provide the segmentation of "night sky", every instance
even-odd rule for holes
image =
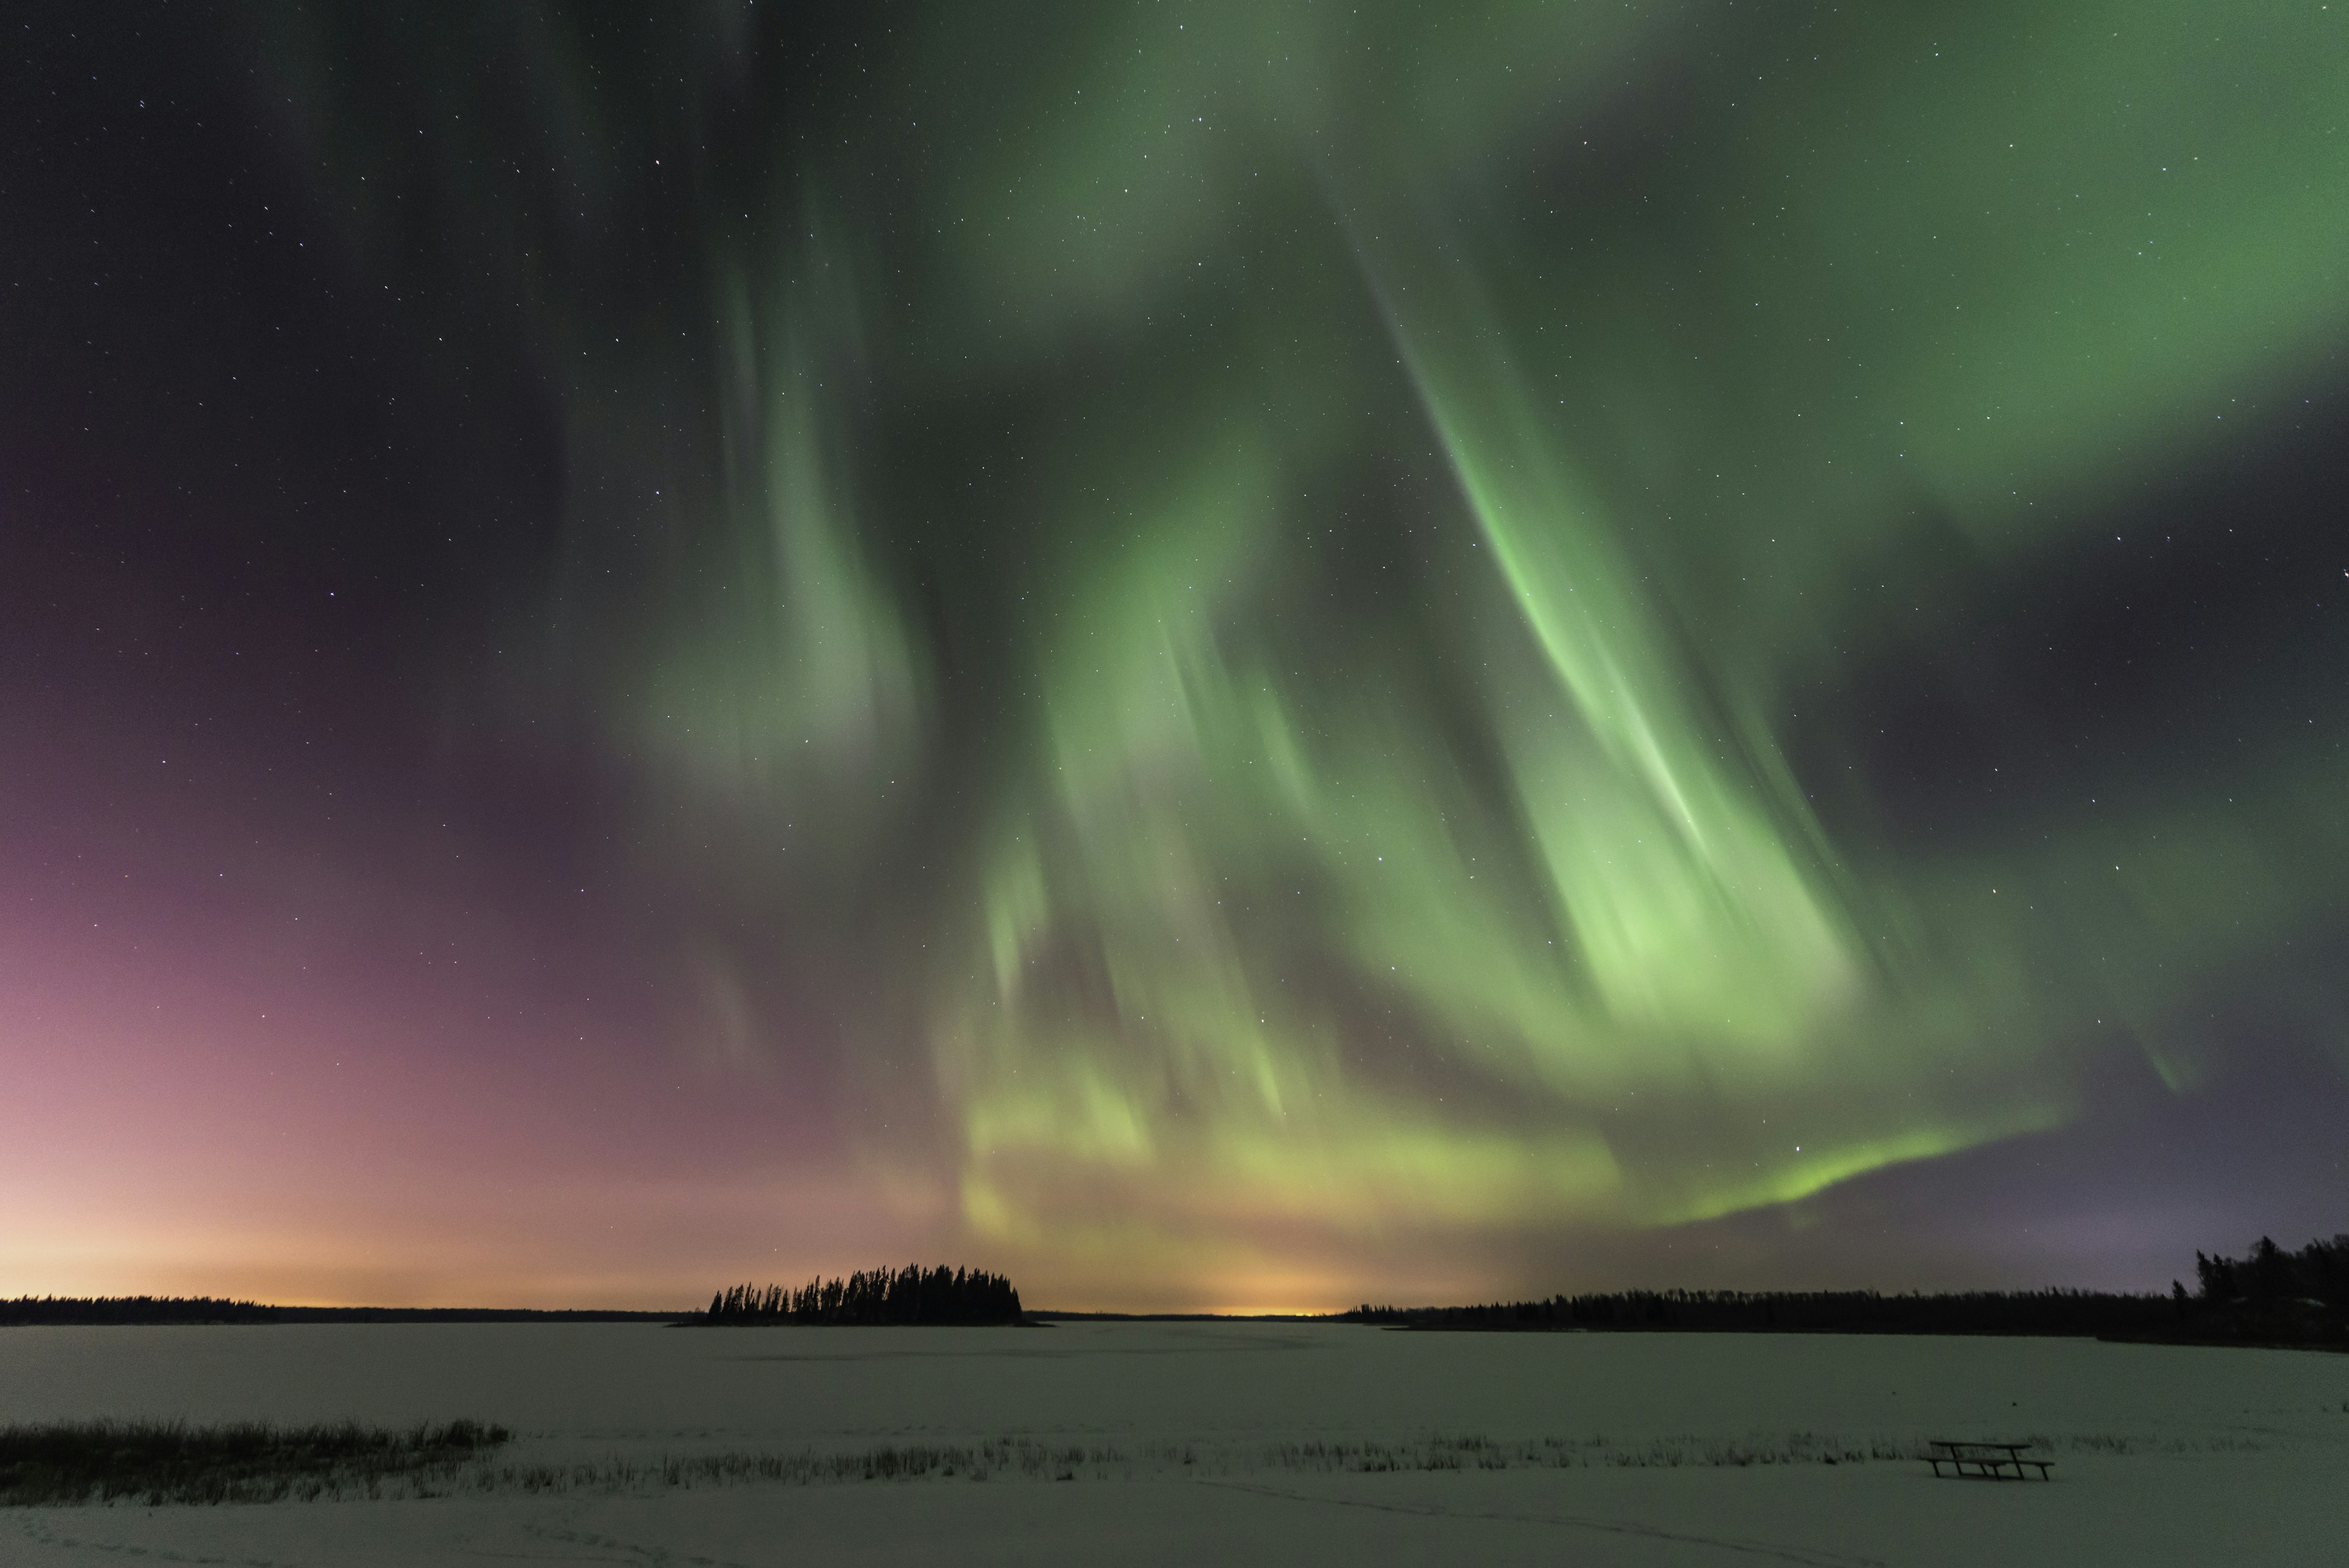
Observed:
[[[1030,1305],[1299,1310],[1634,1286],[2166,1287],[2194,1254],[2349,1226],[2349,12],[2302,0],[1342,4],[1327,0],[286,4],[13,6],[0,70],[0,1293],[212,1293],[285,1301],[673,1307],[730,1282],[938,1258],[1010,1272]]]

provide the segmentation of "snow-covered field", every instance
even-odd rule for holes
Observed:
[[[211,1508],[11,1509],[0,1513],[0,1563],[17,1568],[126,1561],[342,1565],[429,1563],[1304,1563],[1972,1564],[2349,1563],[2349,1356],[2106,1345],[2078,1341],[1799,1336],[1405,1334],[1342,1326],[1239,1324],[1069,1324],[1037,1330],[674,1330],[644,1324],[360,1325],[0,1330],[0,1423],[112,1417],[409,1424],[467,1416],[511,1426],[521,1437],[451,1494]],[[1936,1480],[1913,1456],[1926,1438],[2032,1438],[2054,1457],[2049,1486]]]

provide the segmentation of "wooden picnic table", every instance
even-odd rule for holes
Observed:
[[[1948,1463],[1956,1478],[2027,1480],[2026,1468],[2036,1469],[2039,1479],[2048,1480],[2052,1460],[2026,1456],[2029,1444],[1979,1440],[1930,1440],[1928,1459],[1937,1478],[1943,1474],[1941,1467]]]

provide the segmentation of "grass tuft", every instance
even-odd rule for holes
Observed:
[[[260,1422],[194,1427],[181,1422],[95,1421],[0,1426],[0,1506],[82,1505],[129,1501],[151,1505],[269,1502],[380,1493],[388,1481],[399,1490],[468,1465],[512,1438],[503,1427],[463,1419],[399,1430],[346,1424],[285,1428]]]

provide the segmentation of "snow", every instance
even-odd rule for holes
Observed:
[[[473,1563],[1402,1563],[1447,1562],[1633,1563],[2172,1563],[2349,1561],[2336,1500],[2349,1460],[2349,1356],[2047,1340],[1815,1336],[1404,1334],[1336,1324],[1075,1323],[1038,1330],[674,1330],[642,1324],[315,1325],[0,1331],[0,1422],[115,1417],[407,1423],[469,1415],[522,1434],[497,1463],[539,1470],[554,1490],[224,1508],[14,1509],[0,1514],[0,1561],[14,1568],[152,1558],[357,1565]],[[916,1480],[712,1482],[712,1472],[753,1455],[827,1456],[877,1450],[947,1452],[955,1468]],[[1938,1481],[1908,1455],[1926,1438],[2007,1438],[2044,1442],[2057,1462],[2052,1485]],[[689,1488],[660,1479],[667,1459],[686,1460]]]

